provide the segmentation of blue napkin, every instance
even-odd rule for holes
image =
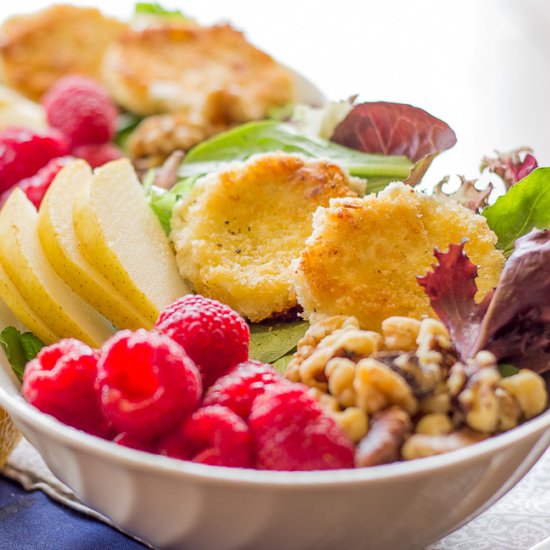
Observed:
[[[89,550],[144,550],[145,546],[110,527],[53,501],[41,491],[26,492],[20,486],[4,477],[0,476],[0,550]]]

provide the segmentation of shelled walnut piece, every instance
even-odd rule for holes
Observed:
[[[366,467],[389,463],[399,460],[402,446],[411,430],[411,420],[407,413],[398,407],[392,407],[379,413],[374,417],[372,427],[366,436],[360,442],[357,449],[355,462],[358,467]]]
[[[175,150],[187,151],[195,145],[220,132],[227,129],[227,125],[218,125],[201,123],[194,121],[185,113],[170,113],[148,116],[142,121],[131,134],[127,144],[128,152],[133,162],[137,162],[140,167],[148,168],[160,165]]]
[[[428,318],[421,321],[404,317],[390,317],[382,323],[381,334],[361,329],[357,318],[337,315],[313,325],[298,344],[297,350],[287,368],[287,379],[307,385],[326,412],[333,416],[357,447],[356,462],[358,466],[370,466],[400,459],[410,459],[444,453],[483,440],[493,434],[508,430],[541,413],[547,406],[548,397],[544,380],[536,373],[526,370],[502,379],[494,355],[483,350],[465,364],[459,361],[446,328],[440,321]]]

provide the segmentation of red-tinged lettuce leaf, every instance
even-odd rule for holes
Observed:
[[[492,183],[489,183],[485,189],[479,189],[475,187],[476,180],[468,180],[463,176],[459,176],[460,180],[460,185],[458,189],[452,193],[448,193],[443,190],[443,186],[449,181],[449,176],[445,176],[434,188],[434,196],[444,202],[456,202],[477,213],[484,209],[487,205],[487,200],[493,189]]]
[[[173,188],[179,180],[178,171],[179,168],[184,156],[184,152],[180,150],[176,150],[170,154],[170,155],[156,171],[155,175],[154,184],[161,189],[169,190]]]
[[[433,160],[437,155],[435,152],[434,154],[428,155],[424,157],[413,165],[409,174],[408,177],[403,180],[403,184],[404,183],[413,187],[420,183],[424,175],[428,169],[431,164]]]
[[[337,127],[331,139],[342,145],[365,152],[389,155],[404,155],[415,164],[407,183],[414,185],[419,182],[435,156],[441,152],[453,146],[456,142],[456,135],[447,124],[419,108],[404,104],[381,102],[357,104]]]
[[[516,241],[514,250],[506,264],[485,316],[480,326],[479,334],[471,354],[483,349],[487,349],[495,354],[498,360],[514,364],[517,368],[529,368],[538,372],[542,372],[550,369],[550,231],[535,229]]]
[[[424,289],[430,300],[433,309],[447,328],[461,358],[465,359],[469,357],[478,337],[479,327],[489,304],[490,294],[479,305],[475,300],[477,289],[475,282],[477,275],[477,268],[463,251],[465,242],[458,244],[450,244],[448,252],[433,251],[438,263],[431,266],[433,271],[427,273],[424,277],[418,277],[418,282]]]
[[[539,166],[533,154],[532,148],[526,147],[522,147],[506,153],[502,153],[496,152],[496,157],[483,157],[480,168],[481,171],[487,170],[499,176],[503,181],[507,190],[513,185],[528,175]]]
[[[514,251],[508,260],[495,291],[488,294],[480,304],[475,302],[477,268],[463,252],[464,242],[460,245],[451,245],[446,253],[434,251],[439,264],[433,266],[433,271],[418,279],[429,297],[433,308],[449,331],[461,360],[467,360],[481,350],[490,350],[500,362],[510,363],[519,368],[528,368],[537,372],[550,371],[550,230],[534,230],[517,240]]]

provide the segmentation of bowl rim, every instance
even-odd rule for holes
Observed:
[[[458,464],[479,460],[531,436],[540,435],[550,428],[550,409],[539,416],[511,430],[458,450],[440,455],[368,468],[312,471],[273,471],[204,465],[131,449],[97,437],[66,425],[49,415],[41,412],[25,401],[21,394],[12,395],[0,384],[0,405],[6,409],[24,435],[27,430],[25,423],[45,437],[99,458],[113,462],[124,468],[176,477],[189,477],[205,483],[222,484],[244,484],[251,487],[267,487],[271,490],[284,490],[308,487],[319,488],[345,486],[371,482],[397,481],[453,467]]]

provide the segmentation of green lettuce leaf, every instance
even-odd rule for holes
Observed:
[[[527,176],[511,187],[507,193],[498,198],[495,203],[484,210],[483,214],[486,218],[489,226],[496,234],[498,238],[497,245],[507,257],[513,252],[515,241],[520,237],[530,232],[533,228],[544,229],[550,228],[550,168],[537,168]]]
[[[117,121],[117,127],[114,142],[124,151],[126,151],[127,142],[131,134],[143,119],[141,116],[131,113],[125,112],[119,115]]]
[[[159,16],[175,18],[180,19],[189,19],[183,15],[181,11],[177,9],[172,10],[165,8],[156,2],[137,2],[135,5],[134,14],[140,16],[144,15],[155,16]]]
[[[154,185],[154,172],[150,171],[146,176],[143,184],[148,202],[151,208],[159,220],[167,235],[170,233],[172,212],[176,202],[188,194],[199,176],[188,177],[178,181],[173,188],[167,191]]]
[[[312,158],[327,158],[339,164],[353,175],[367,179],[369,192],[378,192],[390,182],[407,178],[413,165],[406,157],[364,153],[318,138],[305,136],[291,126],[270,120],[245,124],[220,134],[197,145],[187,153],[179,169],[180,181],[171,189],[167,191],[154,186],[154,173],[150,184],[144,183],[149,203],[168,234],[170,230],[170,221],[173,208],[177,201],[190,192],[196,180],[201,176],[222,169],[229,161],[244,161],[254,154],[279,151],[299,153]]]
[[[502,363],[498,365],[498,366],[501,376],[505,378],[508,377],[512,376],[518,373],[519,371],[520,370],[511,364],[506,363]]]
[[[293,349],[283,356],[272,363],[272,366],[280,373],[284,375],[291,360],[297,348],[293,348]]]
[[[22,380],[25,365],[31,360],[35,358],[44,345],[35,335],[30,332],[21,332],[13,326],[8,326],[0,332],[0,344],[4,350],[8,360],[13,370],[20,380]]]
[[[325,158],[337,163],[347,170],[352,175],[367,179],[369,192],[377,192],[391,181],[402,180],[408,177],[412,166],[412,162],[402,156],[389,156],[363,153],[319,138],[305,136],[290,125],[271,120],[248,123],[213,137],[199,144],[188,152],[180,168],[180,176],[185,177],[201,175],[217,171],[228,162],[236,160],[243,161],[255,154],[279,151],[291,153],[299,153],[312,158]]]
[[[252,324],[250,327],[250,345],[249,354],[251,358],[262,362],[275,364],[279,360],[291,352],[296,348],[298,342],[303,336],[309,327],[309,323],[305,321],[296,321],[289,323],[261,324]]]

